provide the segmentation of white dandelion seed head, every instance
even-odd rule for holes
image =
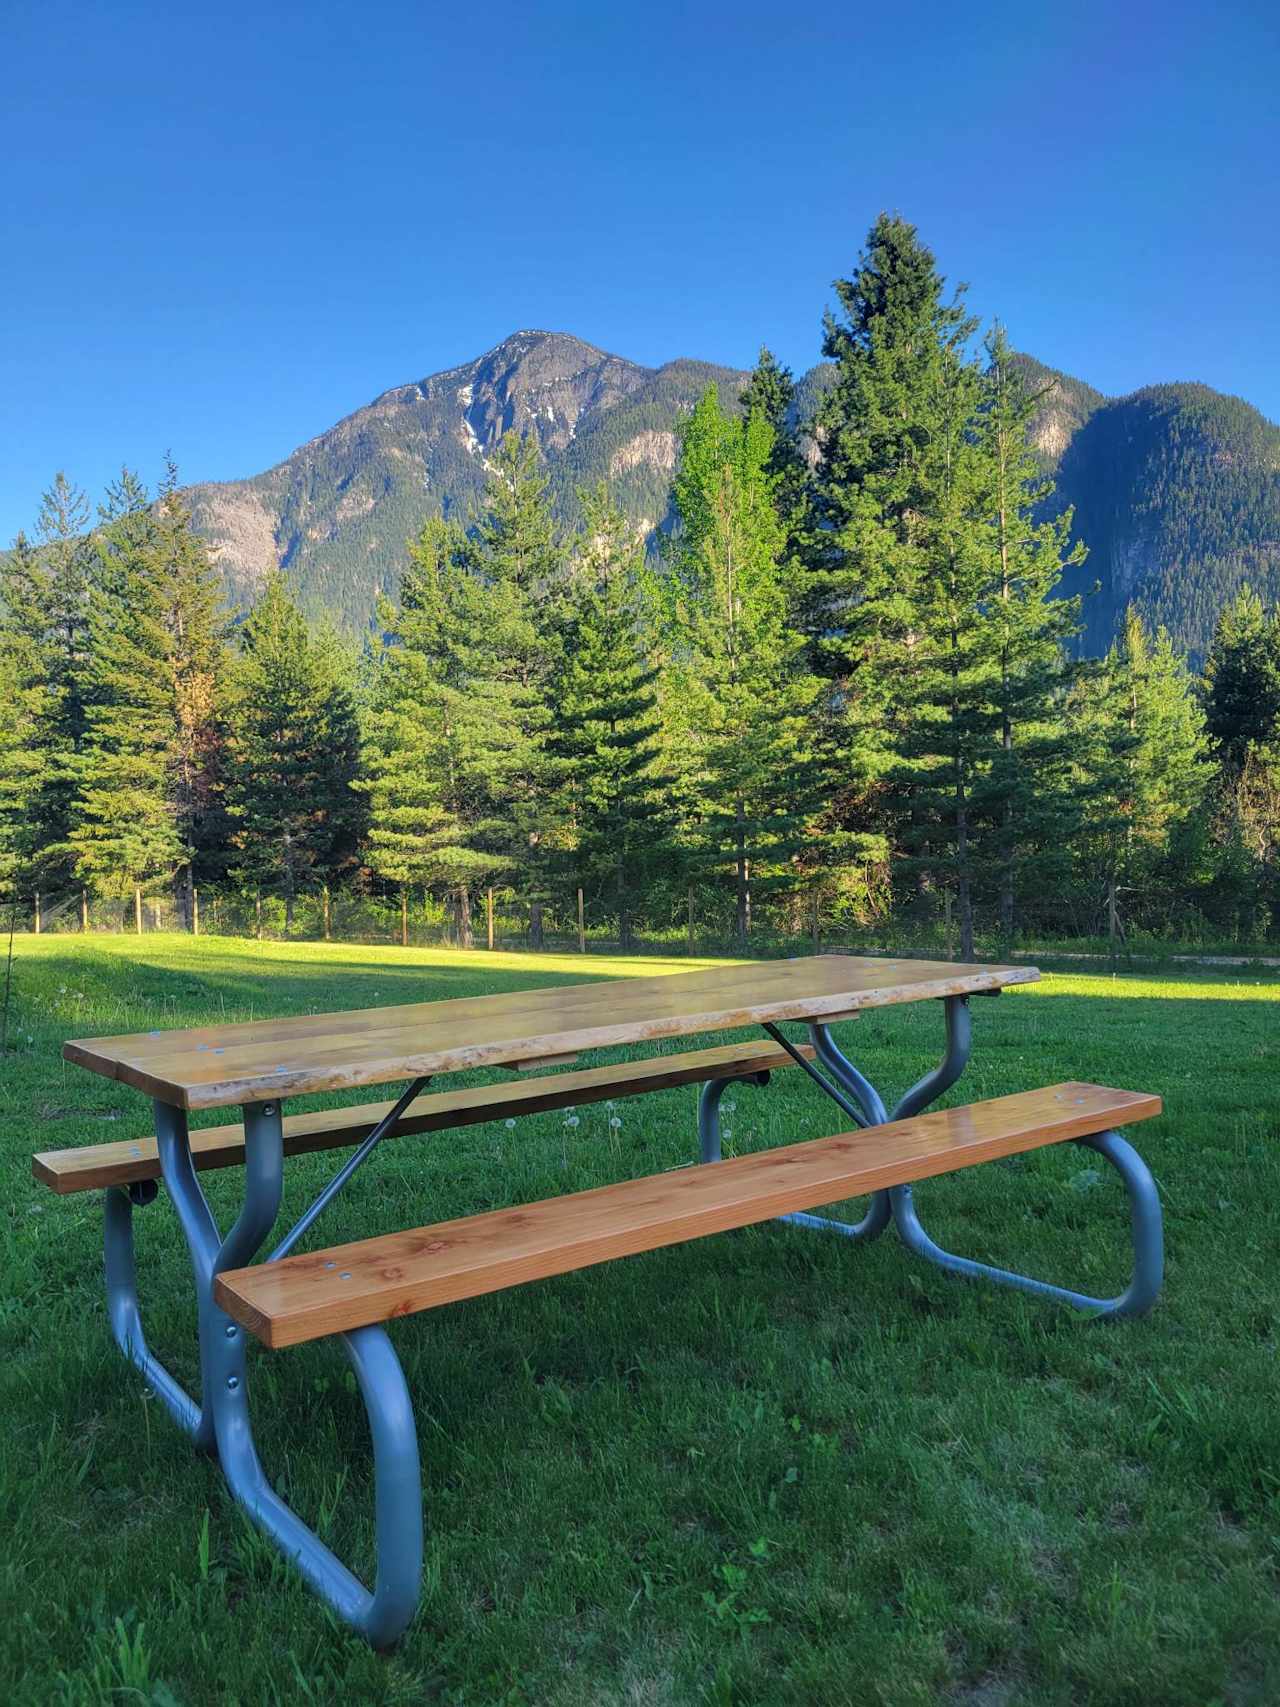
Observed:
[[[567,1128],[576,1129],[579,1124],[579,1118],[576,1114],[568,1117],[564,1123]]]
[[[610,1119],[609,1124],[610,1128],[615,1130],[620,1128],[621,1122],[618,1117],[615,1116]]]
[[[515,1128],[516,1123],[513,1118],[509,1118],[504,1122],[506,1129],[511,1130]]]

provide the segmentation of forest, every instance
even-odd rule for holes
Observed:
[[[508,433],[488,459],[485,498],[470,517],[432,516],[405,548],[397,582],[363,640],[306,616],[287,572],[266,564],[247,609],[227,610],[212,553],[196,532],[172,463],[154,494],[126,469],[96,507],[62,474],[4,560],[0,596],[0,892],[22,920],[37,896],[138,906],[138,895],[168,895],[191,924],[199,892],[270,902],[289,931],[319,896],[361,895],[437,919],[451,941],[472,945],[493,893],[524,919],[533,946],[577,912],[624,950],[700,918],[708,935],[735,947],[890,930],[905,943],[946,938],[959,955],[1053,937],[1259,942],[1280,934],[1280,612],[1244,584],[1220,610],[1200,669],[1132,608],[1103,658],[1080,656],[1087,615],[1087,551],[1029,438],[1041,391],[998,327],[983,333],[911,224],[879,218],[825,325],[823,352],[833,369],[808,432],[796,432],[793,376],[765,350],[739,399],[709,389],[680,419],[670,527],[652,550],[603,482],[583,492],[571,525],[553,507],[536,442]]]

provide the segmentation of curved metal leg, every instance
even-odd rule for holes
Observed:
[[[147,1350],[137,1306],[130,1199],[120,1190],[107,1193],[107,1287],[113,1332],[124,1353],[139,1366],[183,1427],[217,1455],[233,1495],[328,1603],[376,1647],[387,1647],[404,1632],[417,1607],[422,1569],[423,1533],[420,1467],[412,1405],[399,1361],[381,1324],[339,1336],[354,1369],[371,1427],[375,1476],[376,1577],[373,1590],[366,1588],[271,1488],[256,1452],[249,1414],[245,1333],[212,1299],[216,1273],[250,1262],[276,1219],[282,1191],[282,1126],[278,1104],[246,1106],[246,1191],[243,1209],[225,1241],[220,1235],[192,1165],[185,1113],[159,1102],[154,1106],[161,1167],[190,1251],[197,1291],[203,1399],[198,1407]]]
[[[1134,1262],[1132,1279],[1124,1292],[1113,1298],[1098,1298],[948,1253],[935,1243],[920,1225],[909,1187],[895,1188],[891,1193],[894,1221],[905,1244],[913,1252],[947,1271],[971,1278],[979,1278],[1054,1299],[1103,1318],[1138,1316],[1150,1310],[1160,1291],[1163,1275],[1163,1245],[1162,1214],[1155,1180],[1136,1150],[1115,1130],[1074,1141],[1101,1154],[1117,1169],[1125,1185],[1131,1213]]]
[[[871,1126],[918,1113],[959,1078],[968,1060],[971,1046],[971,1021],[967,997],[946,997],[946,1049],[943,1061],[915,1084],[889,1113],[877,1090],[837,1047],[826,1025],[812,1024],[809,1029],[816,1055],[835,1081],[857,1101]],[[889,1191],[874,1192],[864,1219],[853,1224],[803,1212],[779,1218],[786,1222],[836,1234],[856,1241],[874,1238],[884,1231],[894,1216]]]
[[[138,1304],[133,1229],[133,1211],[136,1201],[148,1201],[156,1196],[153,1182],[149,1198],[140,1193],[136,1198],[123,1188],[110,1187],[105,1194],[104,1260],[108,1314],[114,1340],[126,1358],[135,1364],[181,1428],[202,1445],[213,1446],[212,1425],[206,1433],[202,1425],[202,1409],[147,1347]]]

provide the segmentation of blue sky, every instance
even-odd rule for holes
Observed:
[[[123,461],[154,479],[169,448],[189,480],[254,474],[380,391],[470,358],[522,326],[565,330],[647,364],[686,354],[747,366],[764,340],[799,371],[817,359],[821,314],[881,207],[910,217],[979,313],[1004,320],[1016,345],[1113,393],[1159,379],[1200,378],[1280,416],[1280,7],[1271,0],[1076,0],[1070,5],[912,3],[866,10],[846,4],[431,4],[63,4],[0,0],[5,102],[0,198],[4,309],[0,324],[0,544],[33,519],[41,489],[60,466],[95,495]]]

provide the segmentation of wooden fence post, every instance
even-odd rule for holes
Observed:
[[[818,953],[820,944],[819,905],[816,891],[811,898],[811,934],[814,953]]]
[[[134,895],[135,930],[138,935],[143,934],[143,921],[141,891],[140,886],[135,886]]]
[[[579,951],[585,954],[586,948],[584,913],[584,898],[583,891],[580,886],[577,890],[577,910]]]
[[[80,900],[81,928],[83,932],[87,933],[89,929],[89,914],[88,907],[87,892],[82,890]]]
[[[331,904],[329,887],[326,883],[322,888],[322,901],[323,935],[325,941],[331,940]]]
[[[401,894],[401,947],[408,947],[407,890],[402,887]]]
[[[33,928],[35,934],[41,934],[42,923],[41,912],[41,902],[38,890],[34,896],[34,919]]]
[[[262,939],[262,901],[260,889],[255,894],[255,933],[258,940]]]
[[[687,930],[688,936],[687,951],[691,958],[694,954],[694,890],[692,886],[688,889],[687,905],[688,909],[687,918]]]
[[[198,888],[193,886],[191,892],[192,903],[191,926],[193,935],[199,937],[199,895]]]
[[[488,887],[486,894],[487,932],[487,946],[491,952],[494,948],[494,894],[493,887]]]

